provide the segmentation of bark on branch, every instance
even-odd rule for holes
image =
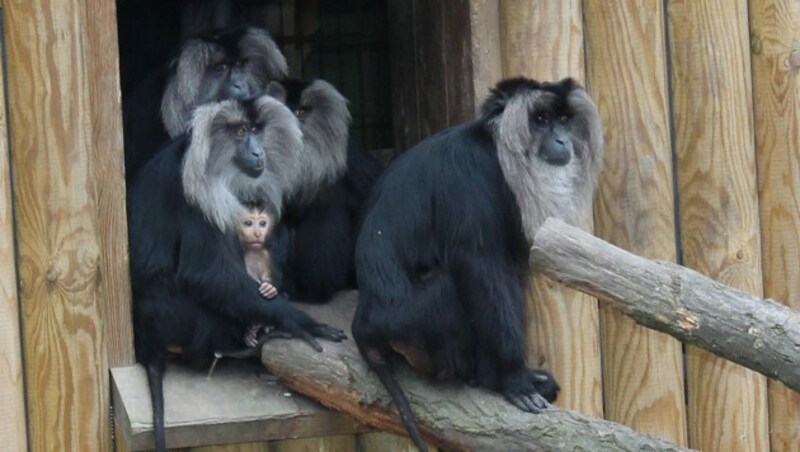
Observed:
[[[655,261],[640,257],[612,245],[586,232],[551,218],[537,232],[531,254],[531,260],[534,270],[574,288],[607,301],[641,325],[669,334],[683,342],[703,348],[719,356],[781,381],[796,391],[800,391],[800,313],[772,300],[756,297],[715,281],[695,271],[672,263]]]
[[[467,386],[433,382],[418,376],[404,365],[397,365],[397,378],[407,394],[424,436],[432,443],[453,450],[659,450],[675,451],[683,449],[659,439],[639,434],[627,427],[554,407],[539,415],[532,415],[518,410],[496,394]],[[351,339],[341,344],[323,343],[324,352],[318,353],[299,340],[275,340],[266,344],[262,351],[262,363],[289,388],[319,401],[325,405],[348,414],[364,424],[400,434],[406,433],[386,392],[364,362]],[[303,306],[313,317],[348,331],[356,300],[356,294],[352,292],[340,296],[325,306]]]

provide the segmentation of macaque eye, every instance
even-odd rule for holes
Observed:
[[[260,228],[261,227],[265,227],[267,226],[267,222],[263,220],[259,223]]]
[[[571,118],[570,116],[565,114],[565,115],[560,116],[558,121],[562,124],[565,124],[569,122]]]
[[[233,62],[233,66],[239,68],[243,66],[244,66],[245,61],[243,60],[237,60]]]
[[[536,124],[541,126],[548,125],[550,122],[550,118],[547,114],[541,113],[540,113],[536,115],[534,120]]]
[[[249,227],[253,225],[253,224],[252,220],[245,220],[243,223],[244,226]]]
[[[295,114],[298,119],[304,119],[311,111],[311,107],[307,106],[302,106],[295,110]]]
[[[215,65],[215,69],[220,72],[224,72],[228,70],[230,66],[230,64],[226,62],[220,62]]]
[[[241,125],[240,125],[235,128],[234,132],[236,136],[241,137],[245,136],[248,130],[245,126]]]

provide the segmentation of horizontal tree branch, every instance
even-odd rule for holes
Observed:
[[[681,341],[707,350],[719,356],[781,381],[796,391],[800,391],[800,313],[772,300],[757,297],[717,282],[693,270],[671,263],[650,260],[630,253],[575,227],[550,217],[538,231],[531,252],[531,263],[536,271],[576,289],[604,300],[642,325],[671,335]]]
[[[684,450],[665,441],[637,433],[625,426],[553,407],[538,415],[522,412],[494,393],[464,385],[431,381],[416,374],[403,364],[398,364],[396,373],[401,386],[407,394],[423,434],[431,443],[453,450],[659,450],[673,451]],[[343,343],[323,342],[324,352],[318,353],[299,340],[275,340],[267,343],[262,350],[262,360],[265,366],[292,390],[313,398],[327,406],[346,413],[361,422],[382,430],[406,434],[388,395],[374,374],[368,368],[351,339]],[[303,306],[313,317],[348,331],[357,298],[355,291],[341,295],[324,306]]]

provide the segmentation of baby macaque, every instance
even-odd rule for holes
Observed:
[[[274,299],[278,294],[278,289],[273,283],[273,263],[267,245],[275,225],[274,217],[262,206],[247,206],[246,213],[241,217],[237,230],[237,237],[242,248],[246,267],[248,274],[259,283],[259,292],[267,300]],[[258,342],[257,337],[259,332],[262,328],[267,332],[268,326],[257,324],[248,328],[244,338],[245,343],[250,347],[255,347]]]

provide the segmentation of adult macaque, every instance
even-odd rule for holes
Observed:
[[[387,169],[371,195],[356,248],[355,260],[360,299],[352,324],[353,335],[362,355],[384,384],[397,405],[406,428],[420,450],[427,450],[406,400],[391,371],[391,356],[402,356],[418,371],[435,377],[467,381],[502,394],[513,404],[524,411],[539,412],[557,397],[559,386],[548,371],[527,368],[525,362],[523,281],[527,274],[528,253],[537,229],[549,215],[574,223],[589,213],[602,158],[603,145],[600,121],[595,105],[587,93],[570,78],[550,84],[521,78],[500,81],[483,105],[479,118],[433,135],[402,155]]]
[[[171,348],[180,349],[185,360],[198,366],[209,366],[217,352],[223,354],[242,350],[246,329],[254,324],[270,324],[282,331],[304,340],[317,350],[321,350],[317,337],[338,341],[345,337],[343,332],[316,321],[281,297],[265,302],[246,266],[243,251],[235,232],[247,204],[269,205],[280,211],[284,197],[296,184],[300,173],[296,156],[302,149],[301,133],[296,118],[283,104],[268,96],[247,100],[227,100],[198,107],[192,118],[190,134],[177,139],[162,150],[144,167],[131,188],[129,196],[129,216],[135,347],[137,360],[146,368],[151,392],[154,417],[155,449],[165,451],[162,384],[165,367],[165,352]]]

